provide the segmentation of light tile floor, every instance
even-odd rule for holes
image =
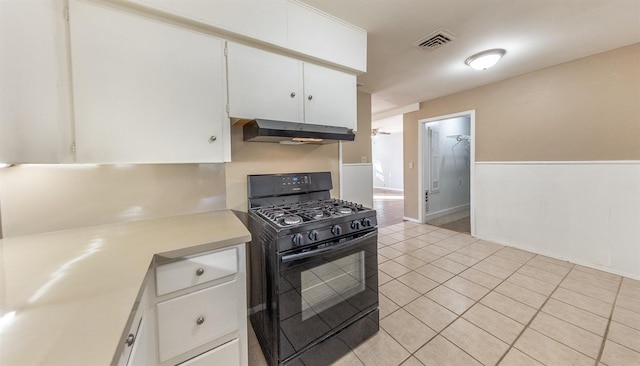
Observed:
[[[404,222],[379,229],[379,267],[381,329],[378,333],[334,364],[354,366],[439,365],[592,365],[623,366],[640,365],[640,282],[567,262],[476,239],[468,235],[438,228],[434,226]],[[266,365],[255,336],[250,329],[250,366]]]

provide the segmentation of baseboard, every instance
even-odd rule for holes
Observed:
[[[467,204],[463,205],[447,209],[425,215],[425,222],[444,216],[458,212],[471,209],[470,208],[470,204]]]
[[[374,189],[380,189],[393,191],[402,192],[405,190],[401,189],[385,187],[373,186]]]
[[[420,224],[421,222],[418,220],[413,218],[407,217],[403,217],[403,220],[412,222]]]
[[[640,280],[640,276],[636,274],[617,270],[609,267],[601,266],[593,264],[583,261],[565,257],[559,256],[547,251],[535,250],[529,247],[521,246],[508,243],[498,240],[476,236],[476,238],[482,240],[493,243],[525,251],[539,255],[541,255],[555,259],[568,262],[573,264],[598,270],[605,272],[630,278],[636,280]]]

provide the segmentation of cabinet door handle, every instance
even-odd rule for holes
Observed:
[[[195,273],[196,273],[197,276],[200,276],[204,274],[204,269],[202,268],[198,268]]]
[[[131,347],[133,344],[135,340],[135,335],[131,334],[129,334],[126,339],[125,344],[129,347]]]
[[[211,143],[215,142],[217,139],[217,137],[212,135],[211,137],[210,135],[209,142]]]
[[[314,98],[313,97],[312,95],[309,95],[307,99],[310,101]]]
[[[196,323],[198,325],[202,325],[204,323],[205,319],[205,318],[201,316],[197,318]]]
[[[291,98],[293,98],[297,95],[296,94],[295,92],[291,92],[290,95]]]

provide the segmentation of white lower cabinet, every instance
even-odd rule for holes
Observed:
[[[212,350],[180,364],[182,366],[204,366],[221,365],[219,366],[228,365],[240,365],[240,343],[238,339],[235,339]]]
[[[204,344],[214,341],[218,338],[238,330],[238,326],[236,290],[237,285],[236,281],[231,281],[157,304],[159,359],[163,362]]]
[[[158,296],[164,295],[172,292],[191,287],[228,276],[235,275],[238,271],[238,252],[236,248],[231,248],[189,258],[167,264],[161,265],[156,267],[156,292]]]
[[[135,355],[139,355],[143,352],[140,352],[139,347],[142,342],[138,342],[138,339],[144,340],[147,339],[143,335],[143,319],[144,309],[139,309],[134,316],[132,324],[129,330],[121,341],[124,345],[117,362],[117,366],[135,365],[132,359],[140,356],[133,357]]]
[[[143,365],[147,364],[147,358],[149,334],[148,330],[149,326],[144,323],[146,319],[142,319],[138,328],[136,339],[139,339],[141,341],[134,341],[131,352],[128,359],[127,366],[134,366]]]
[[[118,356],[115,365],[122,366],[147,365],[154,360],[147,355],[154,338],[149,336],[149,322],[151,318],[149,311],[150,306],[152,306],[153,290],[152,281],[150,280],[151,276],[148,275],[146,280],[135,310],[130,319],[129,328],[124,333],[119,346]]]
[[[139,308],[132,317],[129,329],[125,333],[115,361],[117,366],[159,365],[163,366],[190,365],[248,366],[245,244],[240,244],[158,265],[151,268]]]

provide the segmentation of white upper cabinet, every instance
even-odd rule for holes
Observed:
[[[190,19],[207,24],[229,31],[250,37],[254,39],[274,44],[283,44],[287,42],[287,0],[128,0],[146,5]]]
[[[77,162],[96,163],[124,162],[131,163],[221,162],[229,160],[230,152],[229,124],[225,109],[226,101],[226,85],[224,55],[224,42],[212,36],[104,5],[76,0],[70,0],[70,34]]]
[[[231,117],[276,119],[356,128],[356,73],[366,71],[366,32],[294,0],[40,0],[36,1],[0,0],[0,163],[176,163],[221,162],[230,160],[230,124],[226,108],[228,100]],[[227,62],[224,52],[224,41],[215,36],[228,37],[260,49],[232,43]]]
[[[224,32],[231,32],[238,36],[270,46],[275,46],[318,59],[359,72],[365,72],[367,64],[367,35],[365,31],[311,7],[297,0],[124,0],[213,27]]]
[[[0,163],[50,163],[69,162],[73,160],[71,152],[72,138],[66,63],[64,50],[57,46],[64,43],[65,33],[62,2],[46,1],[0,1]]]
[[[357,85],[355,75],[323,67],[314,64],[304,63],[304,84],[305,96],[304,100],[305,104],[304,109],[306,123],[329,125],[350,128],[355,130],[357,125]]]
[[[231,117],[251,119],[258,118],[291,121],[304,121],[303,101],[304,97],[303,84],[303,62],[295,59],[234,43],[228,42],[228,67],[229,113]]]
[[[344,127],[355,129],[357,121],[356,82],[355,75],[316,65],[243,45],[228,42],[228,76],[230,117],[245,119],[261,118]]]
[[[367,35],[365,31],[342,21],[299,2],[290,1],[288,5],[288,38],[287,47],[298,52],[334,63],[352,69],[365,72],[367,65]]]

